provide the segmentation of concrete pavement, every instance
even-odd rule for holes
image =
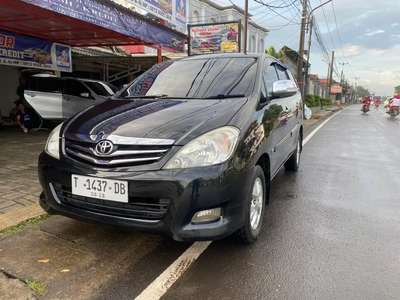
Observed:
[[[377,110],[362,116],[358,106],[352,106],[330,120],[304,147],[301,168],[298,173],[279,172],[272,184],[271,203],[268,207],[262,235],[257,243],[248,247],[240,245],[234,237],[212,243],[161,299],[399,299],[400,262],[397,257],[400,249],[400,205],[397,200],[396,188],[400,183],[398,178],[400,142],[398,138],[399,124]],[[0,234],[0,270],[6,274],[24,281],[28,279],[45,285],[48,291],[38,299],[134,299],[191,245],[178,243],[163,237],[137,233],[121,232],[109,228],[86,224],[60,217],[53,217],[16,234]],[[307,128],[306,135],[319,125],[318,121]]]

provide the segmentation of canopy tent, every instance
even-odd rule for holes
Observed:
[[[84,47],[89,46],[141,45],[160,46],[179,52],[183,51],[185,35],[153,21],[109,0],[31,0],[0,0],[0,30],[36,37],[44,40],[57,42],[72,46]]]

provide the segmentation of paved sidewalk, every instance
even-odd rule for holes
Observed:
[[[31,205],[37,202],[41,191],[37,176],[37,162],[39,154],[44,148],[48,135],[51,131],[42,131],[24,134],[21,130],[13,129],[2,129],[0,133],[0,214],[2,214]]]

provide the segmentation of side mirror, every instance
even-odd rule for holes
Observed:
[[[81,93],[80,96],[84,98],[90,98],[90,93],[88,92],[83,92],[85,93]]]
[[[278,80],[273,83],[272,94],[273,98],[281,98],[293,96],[299,92],[299,89],[294,81],[290,80]]]

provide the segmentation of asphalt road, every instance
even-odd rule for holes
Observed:
[[[390,119],[380,107],[363,116],[358,105],[344,110],[329,121],[304,146],[300,171],[296,173],[279,172],[272,184],[271,201],[268,207],[260,240],[251,246],[243,246],[234,238],[213,242],[163,296],[162,300],[285,299],[400,299],[400,198],[398,192],[400,185],[400,119]],[[0,270],[12,277],[33,280],[46,284],[48,291],[39,299],[119,299],[135,299],[165,270],[190,247],[191,243],[179,243],[163,237],[137,233],[125,233],[60,217],[53,217],[42,222],[37,230],[29,229],[17,234],[0,237]],[[318,122],[307,130],[308,134],[323,122]],[[41,259],[49,259],[49,263],[37,263]]]
[[[282,170],[273,181],[271,202],[264,224],[264,228],[260,241],[249,247],[240,246],[230,239],[214,242],[164,296],[162,300],[195,299],[390,299],[400,299],[400,198],[399,194],[400,180],[400,126],[397,119],[389,119],[382,107],[363,115],[357,105],[343,111],[332,119],[305,145],[300,170],[297,174],[288,174]]]

